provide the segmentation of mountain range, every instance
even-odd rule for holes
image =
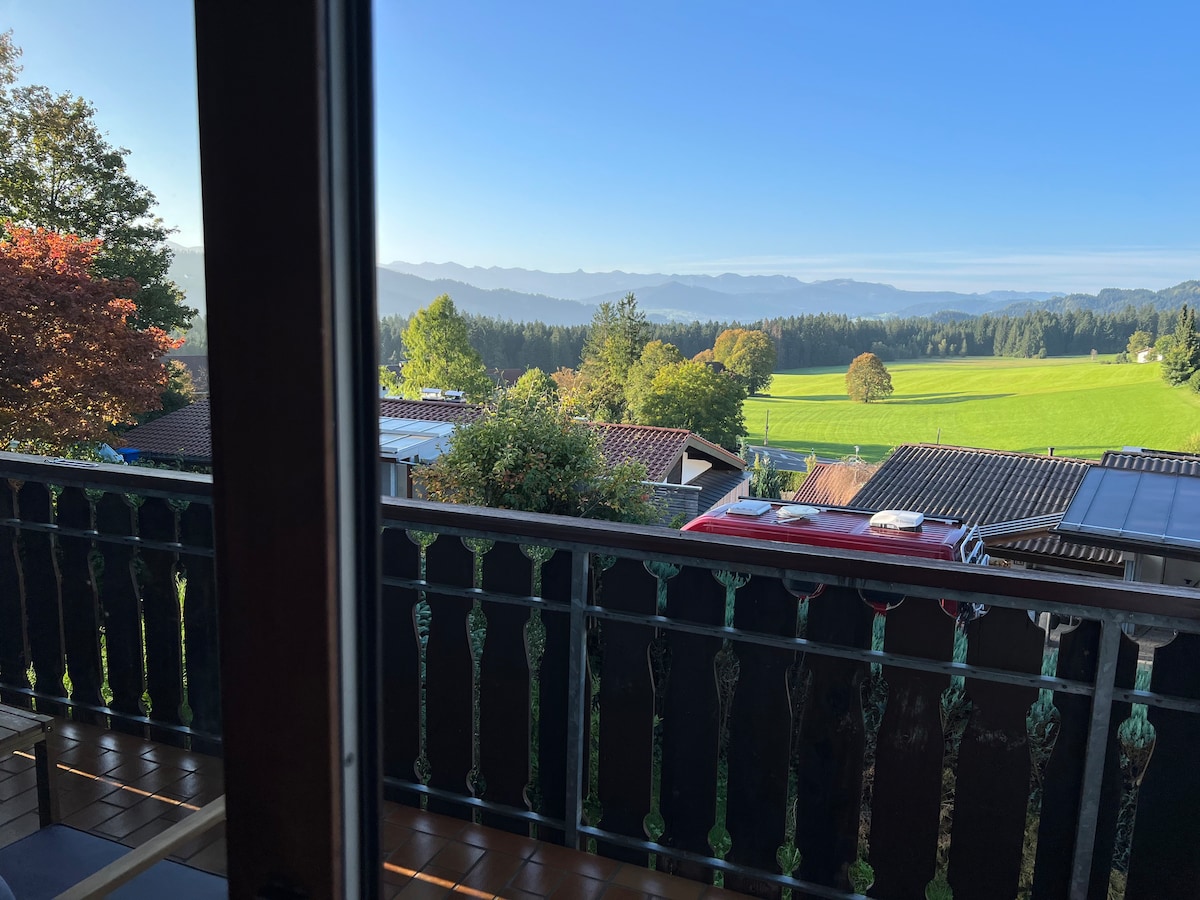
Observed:
[[[1055,311],[1070,309],[1115,310],[1130,304],[1171,308],[1200,301],[1200,282],[1190,281],[1161,291],[1106,289],[1096,295],[1001,291],[971,294],[946,291],[908,291],[884,284],[843,279],[809,282],[782,275],[677,275],[612,272],[550,273],[527,269],[466,267],[453,263],[411,264],[397,261],[377,268],[377,296],[380,315],[410,315],[440,294],[448,293],[462,312],[518,321],[540,321],[554,326],[589,323],[599,303],[614,300],[633,290],[641,308],[651,320],[750,322],[764,318],[829,312],[864,318],[943,315],[961,317],[992,313],[1022,314],[1039,308]],[[188,305],[205,308],[203,249],[172,245],[175,255],[169,274],[186,292]]]

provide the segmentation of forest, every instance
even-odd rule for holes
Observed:
[[[729,327],[763,329],[776,342],[777,371],[824,366],[845,366],[860,353],[871,352],[884,360],[970,356],[1039,357],[1123,352],[1131,333],[1142,329],[1154,338],[1172,332],[1179,310],[1159,310],[1147,305],[1102,313],[1085,310],[1048,311],[1041,309],[1020,315],[944,316],[879,319],[858,319],[832,313],[740,322],[649,323],[650,339],[673,343],[686,358],[712,348],[717,334]],[[491,317],[467,316],[471,343],[489,368],[539,368],[547,372],[578,366],[589,326],[550,326],[540,322],[515,322]],[[380,322],[380,361],[394,364],[403,358],[401,337],[408,319],[391,315]]]

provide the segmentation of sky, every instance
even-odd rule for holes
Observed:
[[[376,0],[377,231],[379,259],[571,271],[787,273],[806,281],[839,278],[886,282],[908,289],[1094,291],[1104,287],[1164,287],[1200,276],[1200,116],[1195,115],[1200,56],[1194,50],[1200,5],[1188,2],[864,2],[609,1],[602,3]],[[158,196],[160,214],[185,246],[202,244],[191,2],[0,0],[0,24],[24,50],[22,79],[90,99],[111,142],[129,149],[129,170]]]

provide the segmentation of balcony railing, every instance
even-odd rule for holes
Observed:
[[[1194,590],[846,553],[813,554],[793,547],[494,510],[384,501],[384,787],[392,798],[636,863],[759,896],[847,897],[870,863],[874,898],[920,898],[934,877],[947,877],[955,898],[1106,898],[1111,884],[1129,898],[1195,897],[1200,880],[1200,770],[1192,759],[1200,738],[1200,594]],[[172,473],[63,464],[0,454],[0,567],[0,698],[210,748],[220,742],[208,479]],[[1121,633],[1122,624],[1181,633],[1153,652]],[[988,605],[989,613],[962,626],[939,607],[939,599]],[[881,617],[859,599],[859,588],[903,595],[904,602]],[[1048,637],[1027,611],[1081,621]]]

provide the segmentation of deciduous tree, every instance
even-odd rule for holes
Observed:
[[[739,439],[747,433],[742,407],[746,395],[744,387],[736,380],[724,374],[715,372],[705,364],[689,360],[667,365],[660,369],[644,393],[638,397],[630,413],[633,420],[640,424],[668,427],[685,428],[732,451],[736,451]]]
[[[883,362],[873,353],[859,354],[852,362],[845,377],[847,392],[852,401],[867,403],[890,396],[893,392],[891,376]]]
[[[763,331],[737,328],[724,330],[716,339],[712,353],[712,360],[721,363],[744,382],[750,394],[759,393],[769,386],[776,361],[776,351],[771,338]]]
[[[660,512],[644,482],[646,471],[640,463],[627,462],[610,468],[603,457],[598,434],[589,426],[575,420],[550,399],[533,393],[527,396],[503,395],[479,420],[457,427],[451,439],[450,449],[431,464],[416,470],[415,477],[431,500],[629,522],[649,523],[657,520]]]
[[[436,388],[463,391],[469,400],[482,401],[491,394],[493,387],[479,354],[470,345],[466,321],[458,313],[450,296],[443,293],[428,306],[417,311],[409,321],[403,335],[406,358],[401,371],[401,392],[404,397],[418,399],[422,388]]]
[[[15,62],[21,51],[13,45],[11,31],[0,35],[0,220],[103,241],[91,258],[90,273],[106,279],[132,279],[137,285],[131,298],[137,306],[129,321],[136,328],[158,327],[166,331],[185,326],[197,310],[185,306],[183,292],[167,276],[173,253],[164,241],[172,232],[154,213],[156,197],[126,171],[127,149],[111,145],[95,123],[95,108],[84,99],[68,93],[56,94],[41,85],[15,85],[19,69]]]
[[[116,282],[89,275],[100,242],[8,225],[9,238],[0,241],[0,441],[43,442],[60,447],[76,442],[105,439],[111,425],[132,422],[137,414],[161,407],[161,395],[169,377],[160,357],[180,343],[155,326],[139,331],[129,327],[136,312],[131,281]]]

